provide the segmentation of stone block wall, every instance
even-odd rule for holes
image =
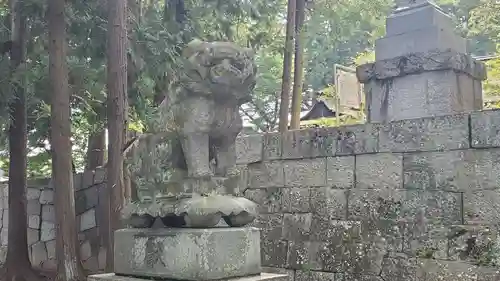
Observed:
[[[104,269],[105,261],[105,252],[103,248],[98,226],[100,219],[101,209],[99,203],[105,187],[105,172],[102,168],[98,170],[74,175],[75,201],[75,207],[77,218],[78,237],[80,242],[81,259],[86,270],[94,272]],[[28,242],[30,253],[30,258],[33,265],[47,269],[52,269],[56,268],[55,253],[55,224],[54,191],[49,179],[41,179],[28,182],[27,196],[28,234]],[[0,193],[2,197],[0,201],[1,212],[0,237],[1,244],[0,249],[0,262],[4,261],[6,256],[8,236],[8,190],[6,182],[0,185]]]
[[[262,261],[267,271],[286,272],[296,281],[337,280],[389,281],[410,280],[500,280],[497,270],[489,266],[497,264],[500,253],[497,240],[497,229],[500,219],[500,111],[495,110],[456,115],[407,120],[383,124],[370,124],[333,128],[311,129],[239,137],[237,145],[238,163],[241,167],[247,186],[244,195],[260,204],[260,215],[254,226],[262,228]]]

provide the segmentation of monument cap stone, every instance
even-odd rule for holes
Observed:
[[[454,25],[452,19],[440,8],[434,3],[424,0],[400,0],[392,14],[386,19],[387,32],[386,36],[377,40],[375,46],[375,63],[362,65],[357,68],[357,76],[359,81],[364,84],[366,100],[367,122],[386,122],[409,119],[464,113],[482,109],[482,87],[481,83],[486,77],[483,64],[472,59],[467,53],[467,41],[454,33]]]
[[[467,40],[454,33],[454,24],[451,18],[438,6],[431,2],[423,0],[402,0],[397,3],[397,7],[390,16],[386,19],[386,36],[377,40],[375,46],[375,56],[377,60],[382,60],[417,52],[424,52],[437,49],[444,50],[450,49],[457,52],[467,53]]]
[[[452,31],[455,28],[451,17],[438,7],[434,5],[425,5],[394,11],[386,20],[386,36],[396,35],[416,30],[432,27],[436,27],[438,28]]]

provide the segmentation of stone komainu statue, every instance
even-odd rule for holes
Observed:
[[[140,192],[148,194],[141,201],[132,203],[124,208],[123,215],[132,227],[150,227],[156,217],[162,218],[164,225],[176,227],[213,227],[223,218],[229,226],[242,226],[252,222],[256,215],[256,204],[239,196],[240,175],[236,165],[235,139],[242,129],[242,121],[239,111],[239,107],[250,100],[255,85],[256,69],[253,51],[247,48],[241,48],[230,42],[203,42],[196,40],[188,44],[183,53],[184,60],[183,69],[174,94],[167,104],[162,105],[155,121],[155,133],[140,142],[129,162],[131,174]]]

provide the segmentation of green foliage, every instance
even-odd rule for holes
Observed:
[[[178,22],[173,7],[165,7],[165,1],[141,1],[129,1],[129,90],[129,130],[145,132],[151,129],[156,104],[164,97],[171,95],[182,62],[179,55],[186,43],[195,38],[203,40],[229,40],[255,49],[259,72],[253,101],[243,108],[242,113],[259,131],[271,131],[275,129],[278,119],[279,96],[281,89],[282,61],[286,7],[286,0],[233,1],[229,0],[185,0],[186,13],[184,22]],[[365,0],[338,1],[318,0],[311,3],[307,10],[305,32],[305,89],[321,90],[331,84],[334,64],[357,65],[374,60],[373,48],[375,39],[383,36],[385,18],[393,5],[392,0]],[[67,59],[70,72],[71,106],[72,129],[74,146],[73,157],[78,170],[83,169],[88,136],[106,127],[106,31],[107,27],[106,2],[97,0],[78,1],[70,0],[67,4],[68,55]],[[7,56],[0,57],[0,125],[3,133],[7,127],[9,119],[7,105],[12,98],[9,94],[11,85],[24,79],[29,100],[28,111],[29,175],[42,176],[50,174],[50,154],[47,146],[50,129],[49,123],[50,109],[49,105],[50,92],[48,80],[47,26],[45,17],[46,1],[36,0],[25,0],[23,12],[29,17],[29,28],[28,59],[24,67],[11,75]],[[459,32],[470,39],[473,53],[479,55],[494,53],[499,42],[500,24],[498,4],[490,0],[438,0],[439,4],[448,12],[452,14]],[[484,85],[485,93],[490,96],[498,96],[500,89],[499,80],[500,60],[488,61],[489,79]],[[347,116],[336,120],[319,120],[319,125],[338,125],[362,122],[363,118],[358,116]],[[0,5],[0,43],[9,38],[9,31],[3,24],[8,11],[3,1]],[[6,137],[4,133],[0,138],[0,147],[7,148]],[[1,166],[6,170],[6,153],[0,156]]]

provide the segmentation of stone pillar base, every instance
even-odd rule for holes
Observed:
[[[359,81],[364,84],[366,99],[367,122],[388,122],[400,120],[465,113],[482,109],[482,89],[481,82],[486,79],[486,69],[483,63],[476,61],[468,55],[450,50],[440,50],[436,49],[428,52],[414,53],[359,66],[357,70],[357,76]]]
[[[260,229],[249,227],[234,227],[232,228],[217,228],[203,229],[181,228],[143,229],[123,229],[115,232],[114,269],[117,275],[132,276],[142,278],[155,278],[181,280],[216,280],[261,274],[260,239]]]

